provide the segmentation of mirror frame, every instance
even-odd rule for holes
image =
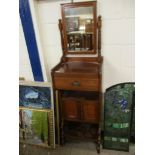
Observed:
[[[96,1],[90,1],[86,2],[79,2],[71,3],[61,4],[62,21],[62,27],[63,27],[62,29],[64,36],[63,35],[64,41],[64,53],[67,54],[96,54],[97,43],[96,34],[97,36],[96,32],[97,34],[97,22],[96,7]],[[67,37],[66,27],[65,14],[65,8],[76,8],[78,7],[93,7],[93,18],[94,22],[93,35],[93,41],[94,47],[93,45],[93,50],[89,51],[91,50],[87,51],[69,51],[67,45],[68,42]]]

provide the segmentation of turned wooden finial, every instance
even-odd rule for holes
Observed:
[[[101,56],[101,29],[102,23],[101,16],[102,15],[98,16],[98,20],[97,24],[98,30],[98,56]]]
[[[59,19],[59,24],[58,25],[60,30],[62,30],[62,26],[61,19]]]
[[[58,24],[60,32],[61,38],[61,42],[63,53],[64,54],[65,53],[64,50],[65,52],[64,41],[63,28],[62,24],[62,20],[60,18],[59,20],[59,24]]]
[[[102,18],[100,14],[98,17],[98,28],[101,28],[102,24],[102,22],[101,18]]]

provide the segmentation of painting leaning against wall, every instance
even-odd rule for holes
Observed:
[[[52,111],[41,111],[29,109],[26,109],[24,108],[19,110],[19,138],[20,142],[24,142],[26,143],[38,145],[43,146],[52,146],[54,143],[54,141],[52,142],[53,137],[50,136],[54,136],[51,134],[53,133],[51,124],[53,124],[50,119],[52,116]]]
[[[19,106],[29,107],[34,108],[44,108],[48,109],[51,108],[51,95],[50,88],[46,87],[29,86],[21,86],[20,84],[19,89]]]
[[[20,81],[19,84],[19,142],[21,142],[31,144],[48,147],[55,148],[55,134],[54,109],[54,105],[52,101],[52,94],[51,83],[45,82],[38,82],[24,81]]]

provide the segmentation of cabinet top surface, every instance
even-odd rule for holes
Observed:
[[[74,61],[76,62],[66,62],[62,63],[55,69],[54,74],[56,76],[61,76],[74,77],[72,76],[76,77],[80,77],[93,78],[93,77],[96,78],[98,77],[100,70],[100,64],[96,62],[78,62]]]
[[[98,73],[99,69],[99,65],[98,63],[82,62],[65,62],[67,63],[62,63],[60,66],[55,72],[60,73],[87,73],[85,74],[90,73]]]

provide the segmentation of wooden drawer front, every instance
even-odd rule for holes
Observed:
[[[69,99],[63,100],[62,104],[63,110],[63,115],[64,119],[71,120],[79,120],[80,119],[79,108],[79,104],[76,100],[68,98]]]
[[[83,114],[83,119],[82,117],[83,121],[90,122],[98,122],[99,120],[99,114],[100,116],[99,110],[99,106],[97,100],[96,102],[94,101],[85,101],[82,105],[82,109],[81,110]]]
[[[58,77],[60,78],[55,78],[55,88],[57,89],[72,90],[79,90],[94,91],[98,91],[99,89],[99,81],[98,79],[94,79],[78,78],[62,78]]]

